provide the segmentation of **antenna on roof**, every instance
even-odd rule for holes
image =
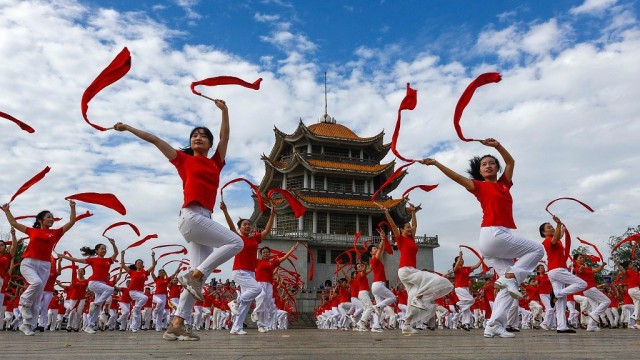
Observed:
[[[328,110],[327,89],[327,74],[325,70],[324,77],[324,88],[325,106],[325,110],[324,115],[320,116],[319,122],[330,123],[336,123],[336,119],[328,115]]]

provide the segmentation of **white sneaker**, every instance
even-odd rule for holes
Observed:
[[[20,305],[19,308],[19,310],[23,318],[23,319],[28,320],[32,319],[33,315],[33,314],[30,307],[25,305]]]
[[[243,330],[233,330],[229,333],[231,334],[236,335],[247,335],[247,332]]]
[[[84,328],[83,331],[89,334],[95,334],[96,332],[96,331],[93,327],[89,326],[88,326]]]
[[[238,303],[234,300],[233,300],[229,302],[228,305],[230,309],[230,311],[233,315],[237,315],[239,314],[238,307]]]
[[[487,326],[484,331],[484,337],[489,338],[497,337],[506,338],[511,338],[515,337],[515,334],[508,332],[499,326],[497,325],[493,325],[491,326]]]
[[[414,334],[418,332],[418,331],[411,326],[409,325],[407,325],[402,327],[402,334]]]
[[[263,333],[265,333],[269,331],[269,329],[265,327],[258,327],[258,332]]]
[[[35,333],[31,328],[31,326],[25,323],[25,324],[20,325],[19,330],[23,332],[25,335],[30,336],[34,336],[35,334]]]
[[[384,332],[383,329],[379,328],[373,328],[372,327],[371,332],[381,333]]]
[[[596,326],[594,327],[588,327],[586,331],[589,332],[599,332],[602,330],[598,327]]]
[[[540,328],[543,330],[548,331],[549,329],[550,328],[546,325],[542,323],[541,325],[540,323]]]
[[[517,281],[514,279],[503,277],[498,278],[493,286],[497,289],[501,289],[506,288],[512,298],[520,300],[523,296],[519,290]]]

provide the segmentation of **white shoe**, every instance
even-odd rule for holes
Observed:
[[[412,306],[422,310],[427,310],[427,309],[424,305],[419,299],[415,298],[411,301],[410,307],[411,306]]]
[[[25,335],[30,336],[34,336],[35,334],[36,333],[32,330],[30,325],[26,324],[22,324],[21,326],[20,324],[19,330],[23,332]]]
[[[589,332],[599,332],[602,330],[598,327],[596,326],[594,327],[588,327],[586,331]]]
[[[418,332],[418,331],[409,325],[407,325],[402,327],[402,334],[414,334]]]
[[[233,329],[230,333],[230,334],[237,335],[247,335],[247,332],[243,330],[239,330],[235,331]]]
[[[228,305],[230,309],[230,311],[233,315],[237,315],[239,314],[238,307],[238,303],[234,300],[233,300],[229,302]]]
[[[543,330],[548,331],[549,329],[549,327],[548,326],[544,324],[540,324],[540,328]]]
[[[372,327],[371,332],[381,333],[384,332],[383,329],[379,328],[373,328]]]
[[[269,329],[265,327],[258,327],[258,332],[263,333],[265,333],[269,331]]]
[[[503,277],[498,278],[493,286],[497,289],[501,289],[506,288],[509,293],[512,296],[510,297],[520,300],[523,296],[519,289],[518,282],[514,279]]]
[[[89,334],[95,334],[96,332],[96,331],[93,327],[89,326],[88,326],[84,328],[83,331]]]
[[[493,325],[491,326],[487,326],[484,331],[484,337],[489,338],[497,337],[506,338],[511,338],[515,337],[515,334],[508,332],[499,326],[497,325]]]
[[[28,320],[32,319],[33,315],[33,314],[30,307],[25,305],[20,305],[19,308],[19,310],[23,318],[23,319]]]

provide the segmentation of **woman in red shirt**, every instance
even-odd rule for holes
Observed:
[[[491,316],[484,331],[485,337],[514,337],[515,335],[506,331],[508,312],[513,303],[513,299],[521,299],[522,295],[519,290],[519,286],[532,271],[545,254],[541,245],[511,232],[516,228],[512,212],[513,201],[510,192],[515,161],[506,149],[496,140],[492,138],[479,141],[484,145],[496,149],[506,163],[502,176],[498,177],[501,167],[500,163],[494,155],[487,155],[471,159],[469,173],[472,179],[465,177],[448,168],[437,161],[429,158],[422,160],[422,164],[435,166],[451,179],[472,193],[480,203],[483,211],[483,217],[479,241],[479,247],[487,265],[491,266],[500,276],[494,286],[501,291],[497,294]]]
[[[141,329],[142,321],[141,317],[142,308],[149,299],[145,293],[145,283],[149,276],[154,271],[156,264],[155,253],[151,252],[152,260],[152,264],[149,270],[145,270],[143,261],[141,259],[137,259],[134,264],[127,266],[126,267],[124,257],[125,251],[121,251],[121,268],[129,274],[131,280],[128,286],[130,299],[135,302],[135,304],[131,312],[132,319],[130,329],[134,333]]]
[[[373,274],[373,280],[371,286],[371,292],[373,295],[376,303],[375,308],[378,315],[374,317],[374,323],[371,330],[375,332],[382,332],[381,319],[386,307],[396,302],[396,297],[386,286],[387,279],[384,264],[383,265],[384,244],[387,240],[386,235],[381,229],[377,229],[381,238],[379,246],[373,245],[368,246],[368,251],[371,257],[370,264]]]
[[[232,328],[230,334],[243,335],[247,334],[243,329],[243,323],[249,310],[250,304],[261,294],[261,289],[255,278],[255,272],[257,264],[257,256],[258,246],[261,242],[263,238],[267,236],[271,230],[276,213],[275,208],[272,208],[269,219],[263,231],[251,235],[252,229],[250,219],[240,219],[235,225],[228,212],[225,203],[221,202],[220,207],[224,214],[229,229],[235,233],[239,234],[243,244],[243,249],[235,256],[232,269],[234,282],[241,287],[241,291],[236,300],[230,302],[229,306],[232,314],[237,314]]]
[[[411,215],[411,223],[407,222],[397,226],[389,213],[387,208],[378,203],[379,208],[383,211],[393,231],[395,244],[400,252],[398,275],[399,279],[404,285],[408,294],[408,308],[402,330],[402,334],[412,334],[418,332],[410,325],[416,321],[423,318],[428,321],[434,317],[437,306],[434,301],[438,298],[444,296],[453,290],[453,285],[445,278],[429,271],[422,271],[417,269],[417,257],[418,247],[415,242],[414,235],[418,229],[414,205],[410,204],[409,211]]]
[[[45,283],[49,277],[51,265],[51,254],[55,246],[61,238],[75,223],[76,218],[75,201],[69,200],[70,218],[68,223],[57,229],[52,229],[54,222],[53,214],[47,210],[42,211],[37,214],[35,224],[30,228],[17,222],[12,214],[8,203],[1,206],[10,225],[17,230],[29,235],[29,242],[22,256],[22,261],[20,267],[20,272],[29,285],[20,298],[19,303],[19,308],[24,320],[19,329],[26,335],[31,336],[35,334],[33,330],[37,324],[37,316]]]
[[[12,239],[11,246],[7,251],[7,245],[4,240],[0,240],[0,310],[3,307],[4,295],[1,290],[3,289],[5,275],[9,269],[12,260],[15,256],[17,249],[17,240],[15,232],[15,228],[12,227],[10,231]]]
[[[459,311],[461,318],[461,327],[463,330],[470,331],[473,324],[473,316],[470,308],[474,305],[475,301],[469,290],[469,277],[472,272],[482,265],[482,260],[473,266],[465,267],[464,264],[463,254],[461,250],[456,258],[455,258],[453,266],[453,271],[455,279],[454,290],[459,300],[458,300],[457,304],[460,310]]]
[[[130,305],[131,299],[129,295],[129,286],[131,281],[127,279],[125,288],[119,288],[120,294],[118,301],[120,311],[120,315],[116,321],[120,323],[119,330],[122,331],[126,331],[128,323],[130,312]]]
[[[625,274],[626,284],[627,288],[627,292],[633,301],[634,306],[634,310],[632,318],[636,319],[636,323],[633,328],[640,329],[640,275],[635,265],[632,261],[627,260],[619,264],[616,261],[616,265],[621,272]]]
[[[64,255],[59,256],[59,259],[64,259],[79,263],[87,264],[92,268],[92,273],[88,283],[88,289],[94,293],[96,299],[89,305],[89,325],[84,327],[84,331],[90,334],[96,334],[96,324],[103,305],[111,296],[114,290],[113,286],[108,284],[110,268],[117,258],[118,250],[114,239],[108,238],[113,250],[112,257],[106,257],[107,249],[105,244],[98,244],[92,249],[85,246],[80,249],[83,256],[87,257],[86,259],[76,258]]]
[[[167,299],[169,285],[175,279],[181,268],[178,266],[175,272],[169,277],[164,269],[160,269],[157,276],[151,271],[151,276],[155,284],[155,288],[152,302],[156,304],[153,310],[154,323],[156,331],[160,332],[162,329],[168,327],[164,320],[166,318],[165,311],[165,307]]]
[[[200,339],[184,327],[184,320],[190,317],[196,299],[202,300],[202,286],[214,269],[227,261],[242,250],[242,241],[237,235],[210,218],[215,204],[220,172],[223,166],[229,140],[229,118],[228,109],[224,101],[216,99],[214,104],[223,112],[220,130],[220,138],[215,152],[210,159],[207,154],[213,146],[213,135],[207,127],[197,127],[190,132],[190,146],[179,151],[160,138],[122,123],[114,125],[116,131],[128,131],[157,147],[162,153],[176,168],[183,184],[184,199],[179,220],[179,230],[189,245],[190,262],[193,270],[178,278],[186,290],[180,299],[179,310],[162,337],[166,340],[185,340],[192,341]]]
[[[544,330],[548,330],[552,327],[555,322],[555,311],[554,307],[551,303],[551,298],[552,286],[544,265],[541,264],[536,267],[536,277],[535,284],[538,289],[538,294],[545,311],[544,320],[539,326]]]
[[[598,325],[600,321],[600,316],[603,315],[608,308],[611,302],[609,298],[597,288],[597,285],[594,274],[603,270],[606,263],[603,262],[600,266],[593,268],[585,264],[585,259],[583,255],[579,254],[574,254],[574,260],[577,271],[576,275],[587,283],[586,290],[584,290],[584,296],[588,298],[590,306],[591,312],[588,314],[590,318],[587,328],[587,331],[600,331]]]

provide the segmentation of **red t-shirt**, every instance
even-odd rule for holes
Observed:
[[[623,293],[623,304],[626,305],[631,305],[635,303],[628,293],[628,291],[627,291]]]
[[[406,290],[402,290],[397,293],[398,304],[408,305],[407,304],[408,298],[408,294]]]
[[[13,258],[9,252],[5,252],[0,254],[0,276],[3,276],[7,271],[10,265],[12,258]]]
[[[350,302],[350,293],[349,288],[342,286],[340,286],[339,291],[339,302],[342,303]]]
[[[131,298],[129,294],[129,289],[123,288],[122,287],[120,296],[119,301],[120,302],[127,304],[128,304],[131,302]]]
[[[261,233],[259,232],[254,235],[250,237],[240,236],[243,241],[244,245],[243,249],[237,254],[235,256],[233,265],[232,270],[244,270],[248,271],[255,272],[257,264],[257,254],[258,244],[260,244],[262,240]]]
[[[200,156],[192,156],[178,150],[176,158],[170,161],[176,168],[182,180],[184,197],[183,208],[194,202],[213,212],[218,188],[220,171],[225,164],[217,150],[211,158]]]
[[[638,271],[634,270],[626,270],[625,273],[627,288],[631,289],[635,287],[640,287],[640,279],[638,273]]]
[[[417,268],[417,256],[418,248],[413,237],[408,238],[401,235],[395,238],[396,244],[400,252],[399,264],[399,268],[405,267],[407,266]]]
[[[544,248],[547,255],[548,263],[548,271],[558,268],[566,268],[566,264],[565,251],[562,241],[558,241],[554,246],[552,243],[552,237],[548,237],[543,240],[542,244]]]
[[[604,294],[610,299],[611,302],[609,306],[611,308],[617,308],[619,305],[618,297],[614,295],[610,294],[606,293],[608,294]]]
[[[548,277],[548,274],[544,273],[546,274],[536,276],[536,280],[538,283],[538,290],[539,294],[545,295],[550,294],[552,290],[552,286]]]
[[[492,282],[490,282],[486,284],[484,288],[484,295],[486,300],[489,301],[494,301],[495,299],[495,292],[494,283]]]
[[[459,298],[458,298],[456,293],[454,292],[456,291],[451,291],[448,295],[452,303],[455,304],[458,302],[459,302]]]
[[[576,275],[587,283],[587,288],[586,286],[585,290],[589,289],[593,287],[597,287],[597,285],[594,274],[593,269],[587,266],[583,268],[581,272],[579,270]]]
[[[538,293],[538,287],[531,285],[523,285],[523,289],[524,289],[527,295],[528,300],[531,301],[540,301]]]
[[[358,297],[359,289],[358,281],[356,277],[356,279],[349,280],[350,292],[351,297],[356,298]]]
[[[255,270],[256,276],[256,282],[266,282],[271,283],[273,276],[273,271],[280,263],[279,259],[275,259],[272,261],[260,259],[256,261],[258,262]]]
[[[63,228],[53,229],[46,229],[26,228],[26,233],[29,237],[29,242],[22,258],[32,258],[44,261],[50,261],[53,249],[63,235]]]
[[[111,298],[111,302],[109,308],[109,309],[113,309],[115,310],[119,309],[119,298],[117,295],[113,294]]]
[[[155,289],[154,294],[159,295],[167,295],[168,291],[168,284],[170,283],[171,279],[167,277],[163,278],[160,278],[158,276],[154,282],[155,284]]]
[[[140,271],[136,270],[131,270],[129,273],[131,282],[130,280],[129,291],[137,291],[144,292],[145,283],[150,273],[145,270]]]
[[[512,212],[513,200],[509,190],[513,184],[505,178],[504,173],[496,183],[482,181],[472,180],[475,188],[472,192],[480,203],[483,211],[483,219],[480,227],[499,226],[514,229],[516,228]]]
[[[80,300],[85,298],[86,296],[86,292],[88,284],[88,279],[84,279],[82,280],[76,280],[76,281],[72,283],[73,290],[71,293],[73,294],[71,298],[73,300]]]
[[[359,273],[358,272],[357,277],[359,291],[369,291],[370,289],[368,279],[366,275],[361,275],[363,274]]]
[[[91,257],[86,259],[86,262],[91,266],[92,270],[92,274],[89,280],[92,281],[101,281],[107,283],[109,280],[109,272],[110,268],[114,261],[111,257],[106,257],[102,258],[98,257]]]
[[[169,298],[179,298],[182,288],[180,284],[174,284],[169,287]]]
[[[384,264],[377,258],[376,257],[372,257],[370,261],[370,265],[373,272],[373,282],[385,282],[387,281],[385,271]]]
[[[471,267],[461,267],[458,271],[454,271],[455,280],[454,284],[455,288],[468,288],[469,286],[469,276],[472,272]]]

